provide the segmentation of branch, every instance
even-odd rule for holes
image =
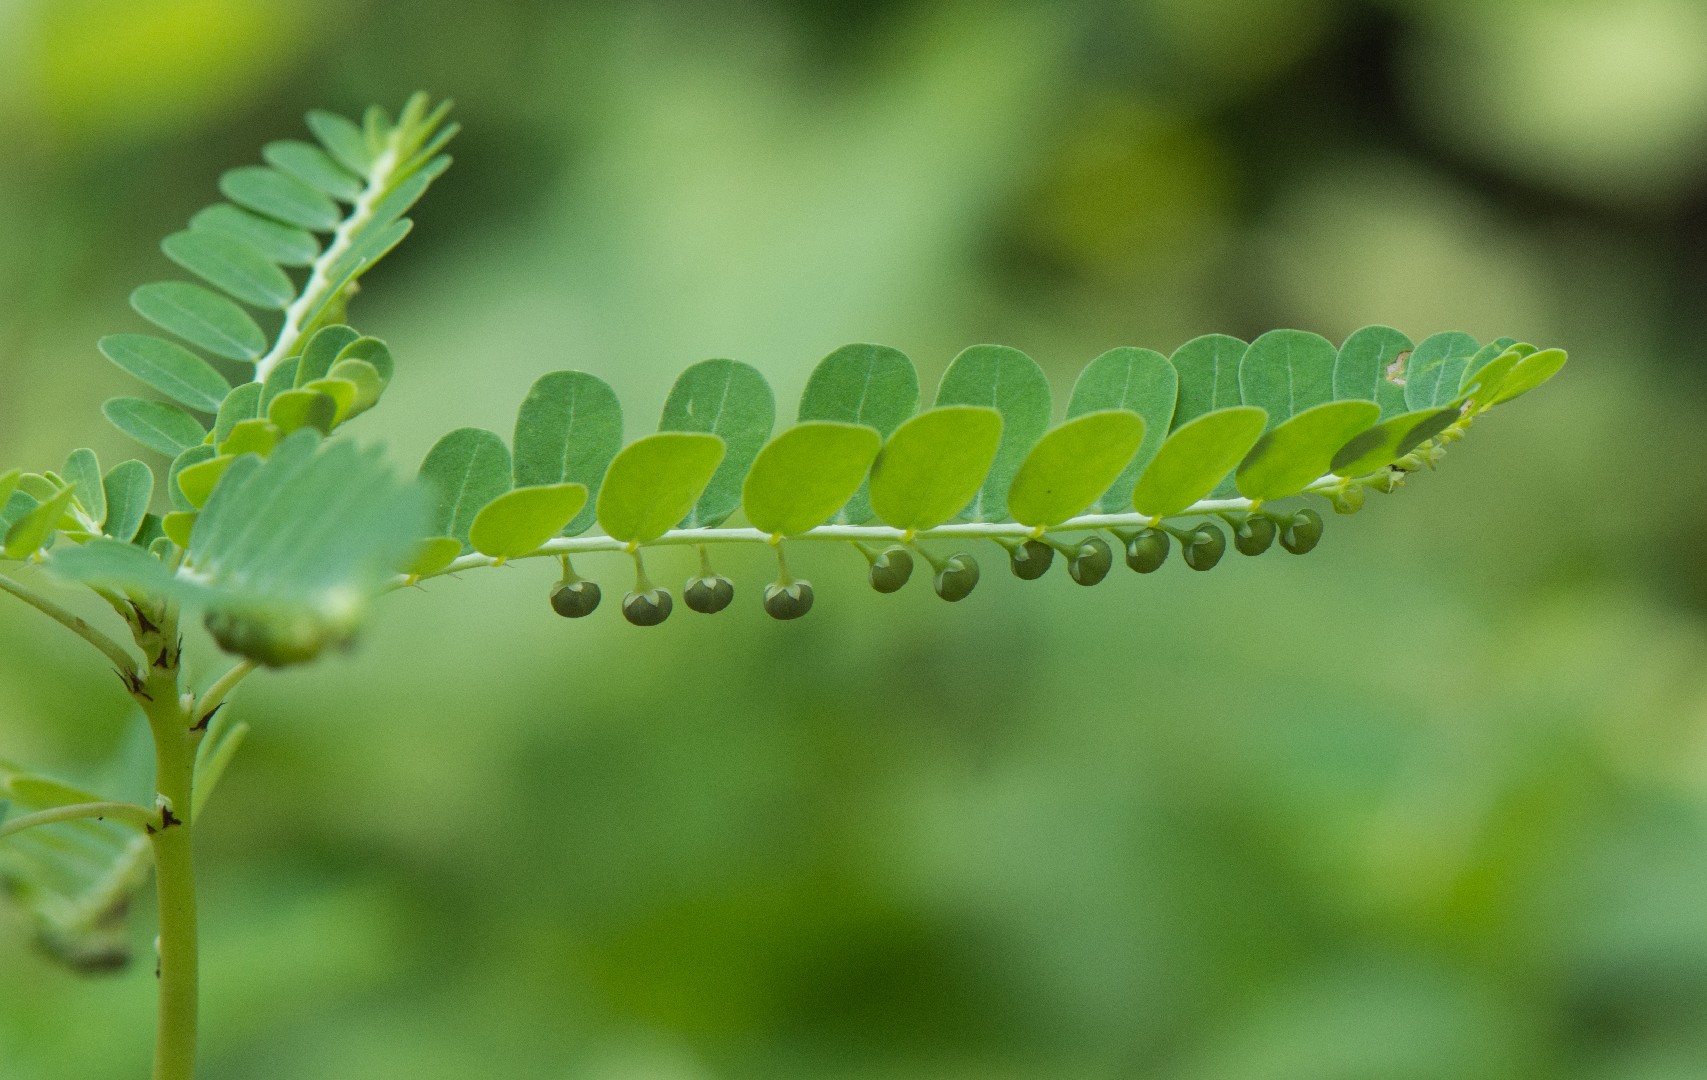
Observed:
[[[199,700],[195,707],[193,718],[197,727],[204,727],[233,691],[246,677],[257,669],[258,664],[251,660],[244,660],[230,669],[212,684]]]
[[[116,642],[91,625],[85,620],[26,587],[7,575],[0,574],[0,591],[5,591],[32,606],[80,636],[101,652],[118,667],[121,674],[134,677],[140,662]]]
[[[109,818],[134,827],[140,831],[147,831],[157,823],[157,816],[140,806],[121,802],[95,802],[53,808],[22,816],[0,825],[0,840],[34,827],[85,819],[105,820]]]

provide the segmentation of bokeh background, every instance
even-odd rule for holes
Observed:
[[[904,348],[932,381],[960,346],[992,340],[1028,350],[1064,394],[1079,366],[1107,347],[1298,325],[1338,339],[1368,321],[1564,345],[1576,358],[1561,380],[1479,424],[1441,470],[1329,527],[1318,552],[1111,578],[1097,589],[1009,579],[992,547],[978,593],[952,608],[921,586],[877,597],[851,552],[801,552],[820,605],[803,623],[772,624],[757,607],[764,563],[729,558],[739,603],[714,622],[683,612],[659,630],[552,617],[545,566],[478,573],[388,601],[356,655],[247,685],[238,706],[255,727],[203,830],[209,1079],[874,1080],[1266,1080],[1687,1079],[1707,1075],[1707,618],[1701,356],[1707,308],[1707,7],[1694,0],[750,0],[744,1],[0,0],[0,461],[52,467],[78,444],[130,456],[95,410],[127,384],[92,348],[100,334],[134,327],[127,291],[171,271],[155,243],[215,196],[214,179],[321,105],[351,111],[422,88],[458,100],[457,166],[418,209],[416,235],[370,281],[351,317],[400,356],[389,404],[358,428],[409,471],[443,430],[471,423],[503,431],[538,373],[581,366],[613,382],[641,434],[677,370],[706,356],[740,357],[771,374],[786,413],[815,360],[852,339]],[[19,1080],[131,1080],[147,1072],[152,966],[89,982],[48,966],[10,914],[0,918],[0,1075]],[[0,609],[0,753],[75,771],[99,759],[133,722],[119,688],[58,629],[16,606]],[[622,562],[587,563],[610,597],[627,586]]]

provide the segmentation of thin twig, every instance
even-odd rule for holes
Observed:
[[[117,665],[122,675],[134,678],[140,662],[115,641],[78,616],[6,575],[0,573],[0,589],[29,604],[83,638]]]
[[[34,827],[85,819],[112,819],[144,831],[148,830],[159,821],[156,815],[138,805],[121,802],[97,802],[58,807],[25,815],[0,824],[0,840]]]

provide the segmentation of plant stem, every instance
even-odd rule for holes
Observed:
[[[176,663],[156,670],[146,683],[141,697],[154,737],[156,752],[156,788],[162,799],[163,825],[152,833],[159,912],[159,1005],[154,1080],[194,1080],[197,1035],[199,958],[192,815],[196,732],[191,731],[191,718],[179,695]]]
[[[56,807],[17,817],[0,825],[0,839],[40,826],[84,819],[114,819],[141,830],[152,827],[157,818],[142,807],[130,803],[112,802],[95,802]]]
[[[4,574],[0,574],[0,590],[9,593],[40,611],[82,637],[115,664],[122,675],[130,676],[136,672],[137,662],[124,648],[83,619]]]

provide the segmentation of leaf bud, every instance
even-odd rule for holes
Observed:
[[[586,579],[559,582],[550,595],[551,606],[558,615],[567,618],[581,618],[592,614],[600,604],[602,597],[601,589],[597,583]]]
[[[673,600],[669,590],[653,588],[640,592],[630,592],[625,596],[622,606],[623,616],[633,625],[647,627],[659,625],[670,616],[673,606]]]
[[[1344,515],[1356,514],[1363,506],[1365,499],[1365,488],[1359,484],[1352,484],[1334,492],[1331,497],[1334,512]]]
[[[1250,514],[1235,528],[1233,540],[1236,549],[1242,554],[1248,556],[1257,556],[1267,551],[1275,541],[1278,529],[1273,519],[1263,514]]]
[[[1133,571],[1145,574],[1154,572],[1164,564],[1170,551],[1170,539],[1168,533],[1159,528],[1146,528],[1129,539],[1126,545],[1125,562]]]
[[[1196,527],[1192,532],[1190,540],[1182,543],[1182,556],[1191,570],[1206,571],[1214,567],[1220,560],[1226,549],[1225,533],[1212,524],[1204,523]]]
[[[1039,579],[1051,568],[1055,548],[1036,539],[1029,539],[1010,551],[1010,568],[1015,577],[1028,581]]]
[[[1084,540],[1068,563],[1069,572],[1074,581],[1081,585],[1089,586],[1097,584],[1105,578],[1112,565],[1112,553],[1108,544],[1101,537],[1093,536]]]
[[[688,581],[684,588],[684,601],[691,610],[705,614],[715,614],[727,608],[733,600],[734,592],[732,581],[720,575],[708,575],[694,578]]]
[[[870,563],[870,584],[877,592],[886,594],[896,592],[908,582],[913,571],[914,563],[911,554],[904,548],[896,546],[886,549]]]
[[[1290,553],[1300,555],[1305,554],[1315,548],[1320,539],[1323,529],[1322,518],[1312,509],[1301,509],[1294,514],[1281,532],[1280,543]]]
[[[766,612],[774,618],[783,621],[797,619],[807,614],[813,606],[814,592],[810,583],[803,580],[795,580],[784,583],[774,583],[765,587],[763,601]]]
[[[979,582],[980,572],[977,562],[969,554],[957,553],[945,561],[935,575],[933,584],[936,592],[942,599],[952,602],[958,602],[970,594]]]

